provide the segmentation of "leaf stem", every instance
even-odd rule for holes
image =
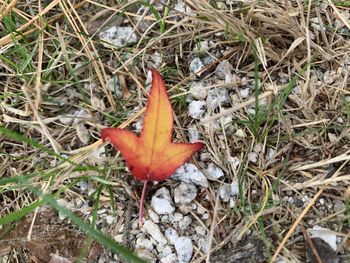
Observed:
[[[141,228],[142,225],[143,210],[143,206],[145,195],[145,194],[147,186],[148,180],[145,180],[144,183],[142,192],[140,201],[139,206],[139,224]]]

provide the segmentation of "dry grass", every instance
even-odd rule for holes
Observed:
[[[219,1],[185,1],[195,16],[174,10],[174,0],[164,5],[153,1],[162,19],[158,21],[152,6],[142,6],[138,1],[51,1],[47,4],[39,1],[12,1],[0,0],[0,126],[23,135],[33,142],[2,131],[0,135],[0,216],[10,215],[42,199],[30,189],[36,186],[42,192],[74,203],[78,200],[94,203],[87,209],[93,217],[93,224],[98,221],[97,211],[116,209],[114,226],[103,227],[102,231],[115,237],[123,226],[126,233],[137,218],[134,207],[137,202],[140,185],[125,171],[122,157],[104,146],[100,138],[100,129],[107,126],[128,127],[133,130],[142,116],[147,96],[145,85],[148,68],[154,65],[151,55],[158,51],[162,60],[158,68],[164,75],[175,111],[175,140],[187,141],[187,128],[192,124],[197,124],[207,148],[193,161],[203,172],[209,160],[219,166],[226,176],[199,193],[195,203],[210,213],[210,221],[204,221],[193,211],[191,215],[195,224],[203,226],[207,231],[210,242],[208,254],[196,247],[191,262],[219,262],[217,251],[222,254],[251,236],[258,236],[264,243],[265,261],[306,262],[304,238],[302,227],[312,228],[315,224],[330,228],[342,238],[336,253],[343,259],[349,257],[349,206],[348,201],[350,185],[349,167],[350,95],[350,41],[349,8],[346,1],[232,1],[229,5]],[[192,81],[212,79],[217,65],[224,60],[229,61],[237,78],[228,83],[218,80],[207,88],[223,86],[236,95],[229,106],[221,106],[199,122],[188,117],[186,99]],[[111,26],[130,25],[139,37],[138,41],[120,48],[105,47],[98,36],[100,31]],[[232,209],[218,197],[218,186],[233,181],[239,181],[240,192]],[[195,56],[213,58],[197,75],[189,71],[189,64]],[[0,241],[0,253],[8,253],[10,260],[23,261],[27,254],[14,248],[2,250]],[[108,87],[108,79],[116,77],[122,88],[122,98],[117,97]],[[99,193],[92,196],[77,186],[82,180]],[[38,207],[34,209],[30,232],[23,234],[23,240],[32,234],[36,216],[41,211]],[[248,156],[258,145],[259,149],[257,163],[250,162]],[[210,48],[195,53],[202,40],[212,42]],[[251,87],[252,94],[243,99],[239,92],[242,87]],[[28,181],[19,183],[4,180],[29,175]],[[77,207],[74,212],[82,218],[88,218],[84,207]],[[306,201],[300,206],[285,201],[290,197]],[[80,110],[85,114],[68,121],[61,121]],[[169,180],[160,184],[173,188],[177,183]],[[225,124],[223,117],[232,116],[232,122]],[[257,110],[259,99],[268,102]],[[244,130],[244,138],[237,135],[236,130]],[[237,167],[231,157],[237,157],[240,161]],[[335,208],[340,203],[345,205],[339,210]],[[149,192],[153,192],[161,186],[156,185]],[[124,242],[132,248],[135,244]]]

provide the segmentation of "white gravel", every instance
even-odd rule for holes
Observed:
[[[206,171],[208,180],[217,180],[224,176],[224,172],[218,166],[213,163],[209,163],[207,168]]]
[[[197,192],[197,188],[192,184],[181,182],[174,190],[174,199],[175,203],[178,203],[185,204],[189,203],[196,198]]]
[[[208,187],[208,182],[206,178],[202,172],[195,165],[191,163],[185,163],[185,164],[178,168],[172,176],[172,179],[177,180],[179,180],[186,183],[192,183],[196,185],[204,187]]]
[[[186,263],[190,261],[192,256],[193,250],[193,246],[192,241],[191,239],[187,237],[181,236],[175,242],[175,249],[178,256],[179,263]]]
[[[194,100],[189,105],[189,116],[190,116],[194,119],[201,119],[206,110],[206,102],[202,101],[198,101]]]
[[[150,220],[146,220],[143,225],[143,227],[148,234],[155,240],[159,243],[164,244],[168,243],[167,242],[166,238],[164,236],[161,232],[158,225],[153,222]]]
[[[160,188],[160,190],[159,188],[153,196],[151,202],[151,206],[156,213],[159,214],[171,214],[175,211],[175,207],[173,205],[172,199],[170,195],[170,193],[168,189],[164,187]]]
[[[102,43],[105,47],[110,48],[117,47],[121,47],[129,43],[136,42],[138,39],[137,35],[133,32],[133,28],[131,27],[118,27],[114,26],[112,27],[107,29],[107,30],[100,32],[100,39],[104,41]]]

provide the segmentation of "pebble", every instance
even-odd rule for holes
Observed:
[[[143,227],[148,234],[152,236],[151,237],[159,243],[164,244],[168,243],[167,242],[166,238],[164,236],[161,232],[157,224],[156,224],[150,220],[146,220],[144,224],[143,223]]]
[[[248,154],[248,157],[249,161],[255,164],[258,162],[259,157],[258,153],[254,152],[252,152]]]
[[[138,256],[145,260],[147,260],[147,262],[156,262],[156,258],[154,254],[152,254],[152,252],[148,250],[143,248],[138,248],[140,249],[136,249],[135,252]],[[120,261],[121,260],[117,261],[120,262]]]
[[[219,193],[220,197],[224,202],[228,202],[231,196],[231,188],[229,184],[224,183],[224,184],[221,185],[219,189]]]
[[[193,118],[194,119],[201,119],[206,110],[206,103],[203,101],[199,101],[193,100],[189,105],[189,116]]]
[[[189,68],[190,72],[198,76],[202,75],[200,74],[202,73],[199,73],[205,66],[201,59],[197,57],[195,57],[190,63]]]
[[[118,47],[122,47],[129,43],[135,42],[138,40],[137,35],[132,31],[134,31],[132,27],[118,27],[114,26],[112,27],[107,29],[107,30],[100,32],[100,39],[104,41],[102,43],[105,47],[109,48]]]
[[[175,242],[178,238],[179,237],[177,232],[173,227],[172,229],[171,227],[166,229],[164,234],[166,238],[169,242],[170,244],[174,244]]]
[[[153,196],[152,195],[151,206],[156,213],[159,214],[172,214],[175,210],[175,206],[174,208],[172,200],[170,194],[170,193],[168,189],[164,187],[160,188],[160,190],[159,188]]]
[[[139,248],[145,248],[151,251],[153,250],[153,245],[151,241],[151,240],[148,239],[144,237],[139,237],[136,241],[136,249]]]
[[[155,223],[159,223],[159,215],[152,210],[151,209],[148,211],[148,215],[153,222]]]
[[[220,88],[215,88],[211,89],[208,91],[207,100],[207,105],[211,110],[215,110],[219,105],[226,105],[230,103],[230,97],[229,97],[227,89],[222,87],[218,87]]]
[[[205,87],[211,84],[207,82],[209,81],[202,81],[200,82],[194,82],[191,84],[189,92],[195,99],[199,100],[203,100],[207,97],[208,91],[209,90]]]
[[[154,68],[158,68],[160,65],[162,61],[162,58],[160,54],[157,51],[155,52],[154,53],[150,55],[151,62],[151,66]]]
[[[251,90],[248,86],[248,88],[242,89],[239,90],[239,92],[242,98],[247,98],[249,95]]]
[[[192,221],[191,217],[187,216],[186,217],[185,215],[183,219],[179,221],[179,226],[180,230],[185,230],[192,222]]]
[[[116,76],[107,80],[106,85],[109,90],[114,93],[117,98],[121,98],[122,96],[122,90],[120,86],[119,81],[117,76]]]
[[[90,99],[91,105],[95,110],[104,111],[106,110],[106,107],[104,101],[100,98],[93,94],[92,94]]]
[[[173,216],[171,221],[173,222],[177,222],[183,219],[184,216],[180,213],[176,212],[175,212]]]
[[[178,168],[172,176],[172,179],[177,180],[179,180],[186,183],[192,183],[196,185],[204,187],[208,187],[208,182],[206,178],[202,172],[195,165],[191,163],[185,163],[185,164]]]
[[[85,145],[87,145],[89,142],[91,137],[89,132],[87,128],[81,123],[75,126],[77,135],[80,141]]]
[[[208,240],[209,241],[207,237],[200,237],[197,242],[198,243],[198,247],[202,250],[203,253],[207,253],[209,249],[209,244]]]
[[[314,238],[318,238],[316,237],[323,239],[326,243],[330,245],[333,250],[336,251],[337,249],[337,235],[332,230],[315,225],[312,229],[308,229],[308,231],[311,237]]]
[[[174,199],[175,203],[178,203],[185,204],[189,203],[196,198],[197,192],[197,188],[192,184],[181,182],[174,190]]]
[[[198,142],[199,140],[199,132],[196,125],[191,125],[191,127],[190,125],[188,129],[189,141],[191,143]]]
[[[207,169],[206,168],[207,178],[209,180],[217,180],[222,177],[224,176],[224,172],[218,166],[213,163],[209,163]]]
[[[171,253],[173,254],[170,254],[162,258],[161,258],[160,262],[163,263],[171,263],[178,262],[178,261],[177,257],[175,253]]]
[[[225,183],[220,186],[219,191],[220,198],[225,202],[231,201],[230,200],[230,198],[238,195],[239,191],[238,184],[239,183],[235,181],[230,184]]]
[[[220,79],[225,80],[227,75],[231,75],[231,72],[233,68],[231,64],[230,64],[228,60],[222,60],[218,65],[215,70],[215,76],[216,76]]]
[[[107,215],[106,218],[106,223],[110,225],[113,223],[114,219],[111,215]]]
[[[191,239],[187,237],[181,236],[175,242],[175,249],[178,256],[179,263],[186,263],[190,261],[192,256],[193,250],[192,240]]]
[[[195,229],[195,230],[198,235],[205,236],[206,234],[206,229],[204,227],[200,226],[196,226]]]
[[[238,129],[235,134],[237,136],[241,138],[243,138],[247,137],[247,136],[246,132],[242,129]]]

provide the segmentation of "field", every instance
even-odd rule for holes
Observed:
[[[0,0],[0,262],[169,262],[318,262],[350,262],[350,256],[350,91],[350,2],[346,0],[290,1],[256,1],[166,0],[156,1],[58,0],[46,1]],[[101,138],[101,129],[108,127],[124,128],[140,134],[151,84],[151,68],[160,72],[163,77],[174,113],[173,141],[191,143],[199,141],[206,145],[169,179],[148,184],[142,222],[139,226],[139,204],[143,183],[133,177],[119,151]]]

